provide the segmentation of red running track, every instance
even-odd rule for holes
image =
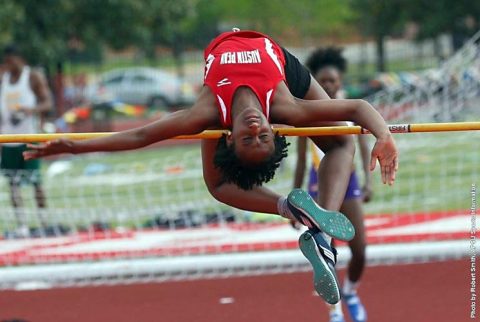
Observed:
[[[311,273],[287,274],[223,279],[113,286],[92,287],[31,291],[0,291],[0,321],[24,320],[31,322],[101,322],[151,322],[255,322],[328,321],[325,305],[318,297],[312,295]],[[448,262],[372,267],[366,270],[360,293],[368,310],[370,322],[455,322],[470,321],[470,262],[466,260]],[[219,304],[220,298],[233,298],[233,304]]]

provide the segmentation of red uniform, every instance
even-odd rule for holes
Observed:
[[[256,95],[261,104],[264,115],[269,119],[270,107],[278,83],[285,80],[285,57],[280,47],[266,35],[252,31],[225,32],[213,40],[205,50],[204,55],[206,64],[204,78],[204,84],[210,88],[216,97],[223,127],[231,127],[231,107],[236,89],[241,86],[249,87]]]

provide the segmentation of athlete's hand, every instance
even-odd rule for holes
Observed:
[[[380,165],[382,178],[382,182],[385,184],[393,185],[396,175],[398,168],[398,151],[394,140],[391,134],[381,137],[377,138],[375,145],[372,150],[371,154],[370,169],[372,172],[375,168],[377,159],[378,159]]]
[[[30,144],[26,146],[30,149],[22,153],[25,160],[29,160],[39,158],[46,156],[64,153],[73,153],[73,148],[74,142],[70,140],[64,139],[59,139],[51,141],[42,144],[36,145]]]

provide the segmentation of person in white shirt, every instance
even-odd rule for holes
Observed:
[[[1,118],[0,129],[2,134],[31,134],[39,132],[39,124],[41,116],[52,109],[52,101],[46,78],[40,73],[31,69],[27,64],[14,45],[8,45],[3,51],[3,65],[5,70],[1,78],[0,95],[0,114]],[[34,187],[36,203],[39,209],[40,223],[45,226],[45,222],[42,215],[42,210],[46,207],[45,194],[43,190],[39,174],[40,164],[39,160],[24,160],[22,154],[27,149],[25,144],[10,143],[1,145],[1,155],[0,170],[7,176],[10,187],[12,205],[15,211],[18,232],[23,236],[28,235],[29,230],[23,207],[23,202],[20,190],[21,183],[30,183]]]

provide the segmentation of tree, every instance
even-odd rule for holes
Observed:
[[[329,33],[340,33],[348,30],[348,20],[353,16],[347,2],[343,1],[331,0],[314,1],[310,0],[299,0],[295,1],[285,0],[247,0],[239,1],[217,0],[212,2],[217,4],[223,14],[222,17],[224,22],[228,22],[241,28],[247,28],[256,29],[281,39],[283,35],[295,36],[303,43],[307,42]]]
[[[0,12],[0,45],[7,43],[12,41],[12,36],[10,32],[15,22],[21,19],[22,11],[20,6],[16,2],[12,1],[5,1],[2,5]]]
[[[148,37],[145,46],[145,51],[150,58],[155,59],[155,47],[159,45],[163,45],[171,48],[177,71],[180,76],[183,76],[183,53],[185,49],[185,42],[186,36],[191,32],[188,22],[193,19],[198,2],[198,0],[166,0],[162,1],[150,0],[144,1],[148,12],[147,20],[145,20],[145,26],[148,30]]]
[[[403,1],[401,0],[351,0],[352,9],[357,13],[356,24],[364,35],[373,37],[376,45],[377,61],[377,72],[386,72],[386,58],[384,46],[385,37],[392,34],[402,28],[405,20],[402,9]]]
[[[72,52],[81,48],[93,49],[99,53],[104,45],[117,49],[142,43],[150,35],[147,26],[142,22],[148,13],[145,1],[127,0],[84,0],[80,1],[66,0],[7,0],[2,2],[2,10],[0,10],[0,45],[10,42],[14,42],[31,65],[44,65],[49,79],[53,79],[52,72],[55,68],[57,75],[61,74],[63,64]],[[61,97],[62,87],[61,77],[56,76],[56,80],[58,103]]]
[[[458,0],[454,2],[446,0],[429,1],[425,0],[409,0],[405,2],[405,15],[407,20],[414,22],[419,26],[419,31],[416,38],[420,39],[435,38],[442,34],[447,33],[452,35],[453,45],[454,49],[458,49],[466,39],[470,38],[480,27],[479,23],[480,15],[480,4],[478,1]]]
[[[145,1],[129,0],[84,0],[80,1],[66,0],[7,0],[2,3],[2,10],[0,10],[0,24],[2,32],[0,36],[0,45],[9,42],[15,42],[22,50],[28,60],[34,64],[42,64],[48,66],[65,60],[67,56],[72,43],[81,44],[83,48],[97,47],[106,45],[115,49],[120,49],[131,45],[142,44],[150,37],[148,27],[144,22],[149,13]]]

